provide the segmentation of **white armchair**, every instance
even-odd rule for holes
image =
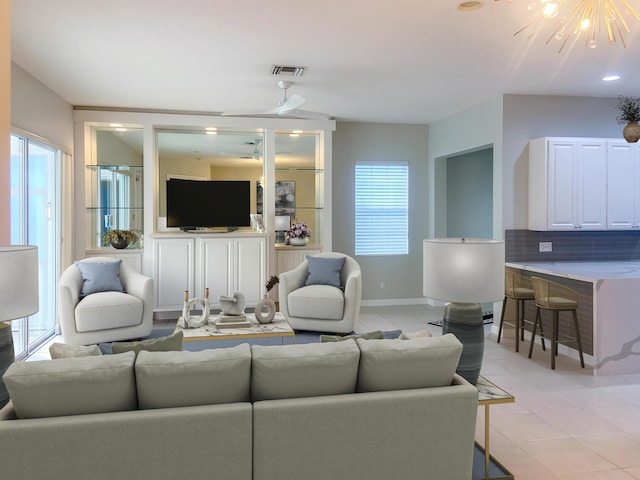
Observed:
[[[69,266],[62,274],[59,282],[58,309],[60,327],[64,343],[68,344],[83,345],[139,338],[147,335],[152,331],[154,297],[153,280],[137,272],[125,263],[120,262],[119,278],[124,291],[103,291],[82,297],[83,279],[80,269],[74,264]],[[114,262],[119,260],[107,257],[92,257],[79,262]]]
[[[359,315],[362,286],[360,266],[354,259],[341,253],[329,252],[315,255],[311,258],[319,258],[336,259],[344,257],[344,263],[340,272],[340,287],[323,284],[304,285],[309,275],[309,263],[306,259],[297,267],[292,270],[279,275],[279,308],[294,330],[304,330],[341,333],[351,333]]]

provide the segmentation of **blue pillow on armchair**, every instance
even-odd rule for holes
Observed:
[[[341,286],[341,271],[345,261],[346,257],[333,258],[306,256],[306,259],[308,263],[308,276],[305,282],[305,286],[312,285],[328,285],[340,288]]]
[[[82,289],[80,293],[80,297],[84,297],[90,294],[100,292],[109,291],[124,292],[119,276],[121,260],[106,262],[80,262],[76,261],[75,264],[79,269],[83,279]]]

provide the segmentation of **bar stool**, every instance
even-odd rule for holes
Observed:
[[[535,300],[534,290],[530,281],[527,277],[510,270],[505,270],[505,296],[502,307],[497,343],[500,343],[503,328],[503,324],[515,327],[515,351],[519,352],[519,343],[524,340],[525,323],[533,324],[533,322],[524,319],[525,301],[530,300]],[[514,323],[504,320],[505,312],[508,298],[516,301],[516,319]],[[544,343],[544,337],[541,337],[543,350],[546,350]]]
[[[529,351],[529,358],[531,358],[532,354],[536,331],[538,325],[542,326],[540,310],[544,309],[552,311],[553,318],[552,335],[551,368],[555,370],[555,358],[558,354],[558,329],[559,313],[563,311],[571,311],[573,315],[573,319],[576,338],[564,338],[563,341],[575,341],[577,344],[582,368],[585,367],[581,340],[577,316],[577,310],[579,306],[579,295],[576,291],[558,283],[554,282],[538,277],[532,276],[531,280],[534,290],[536,306],[536,316]],[[541,338],[545,337],[541,328]]]

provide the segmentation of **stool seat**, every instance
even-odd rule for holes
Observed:
[[[537,327],[540,326],[541,330],[540,334],[542,340],[544,337],[542,330],[541,313],[541,309],[550,310],[552,313],[552,337],[551,368],[555,370],[555,358],[558,354],[558,343],[560,343],[558,336],[559,313],[563,311],[571,311],[575,330],[575,338],[566,338],[561,341],[575,341],[577,345],[582,368],[585,367],[584,363],[583,352],[577,316],[577,310],[579,306],[579,294],[574,290],[561,284],[539,277],[532,276],[531,281],[534,289],[536,308],[536,316],[529,351],[529,358],[532,357],[533,348]]]

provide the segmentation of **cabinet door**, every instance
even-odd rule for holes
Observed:
[[[184,292],[188,289],[190,298],[194,296],[194,239],[155,239],[154,244],[154,260],[156,295],[156,305],[159,309],[172,310],[181,310],[184,302]]]
[[[572,230],[577,227],[577,149],[574,141],[550,141],[548,147],[548,173],[547,186],[548,202],[547,229],[552,230]]]
[[[235,286],[234,257],[234,239],[230,238],[207,238],[198,240],[198,255],[197,268],[198,272],[197,276],[198,280],[197,284],[198,298],[204,298],[204,292],[205,288],[209,288],[210,300],[211,307],[219,308],[218,298],[220,295],[227,296],[232,296],[237,290]]]
[[[606,202],[607,146],[606,141],[599,140],[597,141],[581,142],[576,146],[577,150],[577,224],[578,228],[592,230],[604,230],[606,226]]]
[[[265,244],[265,238],[241,238],[235,240],[235,250],[236,256],[235,260],[236,286],[238,290],[245,294],[247,305],[254,306],[262,297],[265,290],[266,277]]]
[[[609,142],[608,146],[607,169],[607,228],[623,230],[638,228],[639,221],[636,217],[640,211],[638,203],[640,195],[636,195],[636,187],[640,174],[638,150],[635,144],[631,144],[622,142]]]

